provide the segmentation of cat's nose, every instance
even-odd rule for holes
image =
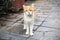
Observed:
[[[29,12],[28,16],[32,16]]]
[[[31,15],[29,12],[28,15]]]
[[[30,14],[27,16],[31,17],[33,15]]]

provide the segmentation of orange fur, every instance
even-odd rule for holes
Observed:
[[[30,5],[31,6],[24,6],[23,9],[24,7],[24,12],[31,11],[34,13],[35,12],[34,8]]]

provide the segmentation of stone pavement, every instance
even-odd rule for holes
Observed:
[[[59,15],[60,11],[60,7],[59,9],[60,5],[60,0],[38,0],[32,3],[36,4],[35,5],[35,7],[34,7],[37,14],[37,18],[36,16],[37,19],[35,20],[34,29],[34,35],[33,36],[27,35],[25,35],[25,30],[23,30],[23,24],[21,23],[22,15],[24,14],[13,14],[15,15],[11,17],[14,17],[12,19],[8,17],[8,19],[3,22],[8,21],[7,25],[6,23],[6,27],[2,27],[0,30],[0,37],[7,40],[60,40],[60,26],[59,28],[60,24],[59,26],[60,22],[59,20],[60,20],[59,16],[60,18],[60,13]]]

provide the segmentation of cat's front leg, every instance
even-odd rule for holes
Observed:
[[[30,27],[30,35],[34,35],[33,32],[33,24],[31,24]]]
[[[27,23],[24,19],[24,25],[23,29],[27,29]]]
[[[26,35],[27,34],[29,34],[29,26],[27,25]]]

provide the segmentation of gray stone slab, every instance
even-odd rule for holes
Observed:
[[[34,29],[33,29],[35,32],[38,27],[38,25],[34,25]]]
[[[6,19],[9,21],[16,22],[16,21],[21,19],[21,16],[20,18],[10,19]]]
[[[26,39],[29,40],[37,40],[33,38],[28,38],[30,39]]]
[[[48,15],[50,13],[44,13],[38,12],[35,14],[40,15]]]
[[[11,26],[14,22],[5,21],[1,21],[2,25],[5,26]]]
[[[26,33],[22,31],[25,31],[23,29],[23,25],[13,25],[15,26],[8,27],[6,30],[10,33],[22,34],[22,35]]]
[[[45,18],[36,18],[36,21],[34,22],[39,22],[40,21],[41,22],[45,20]]]
[[[42,12],[42,15],[37,15],[37,17],[39,17],[44,18],[48,16],[46,14],[45,16]]]
[[[49,37],[55,37],[53,36],[58,37],[60,37],[60,31],[52,31],[50,32],[45,32],[45,36],[47,37],[51,36]]]
[[[1,39],[12,40],[25,40],[26,38],[22,36],[17,34],[16,36],[16,34],[12,34],[5,31],[6,32],[1,32],[1,37],[0,35]]]
[[[57,31],[53,32],[49,32],[45,33],[45,37],[44,40],[60,40],[60,32],[55,32]]]
[[[21,15],[17,14],[12,14],[14,13],[10,14],[0,18],[2,20],[8,20],[8,22],[10,18],[10,20],[13,19],[19,18],[17,17],[22,15],[20,14]]]
[[[50,36],[52,37],[45,37],[44,40],[60,40],[60,37],[54,37]]]
[[[40,27],[35,31],[40,32],[40,31],[43,32],[47,32],[54,31],[58,31],[52,28],[44,27]]]
[[[60,16],[60,13],[58,13],[54,12],[55,13],[51,13],[51,15],[48,15],[50,16],[46,19],[52,18],[50,19],[60,19],[59,14]]]
[[[43,36],[42,34],[43,38],[42,36],[40,40],[59,40],[60,36],[60,30],[58,29],[49,28],[45,27],[41,27],[37,29],[37,32],[42,32]]]
[[[60,25],[60,21],[57,19],[53,19],[49,18],[51,19],[46,19],[46,22],[43,23],[42,26],[52,27],[56,28],[60,28],[59,25],[60,27],[59,23]]]
[[[39,25],[43,22],[35,22],[34,25]]]
[[[7,28],[6,31],[10,33],[13,33],[21,35],[24,37],[27,37],[30,36],[25,34],[26,30],[23,29],[23,25],[21,24],[18,23],[20,22],[16,23],[12,26]]]

